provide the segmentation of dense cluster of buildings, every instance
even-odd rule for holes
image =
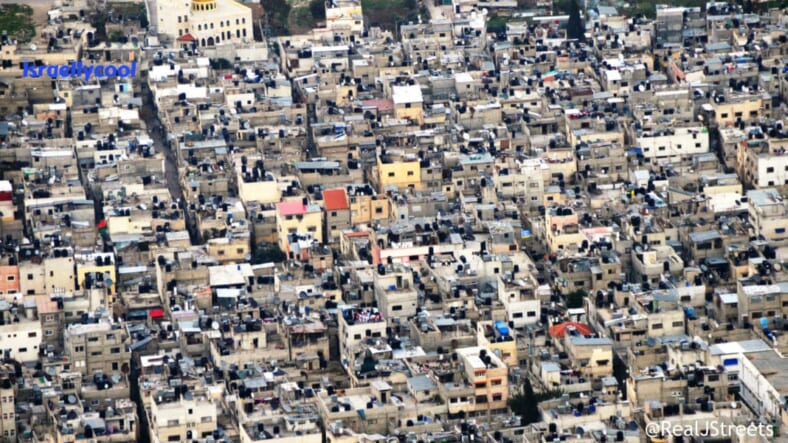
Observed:
[[[123,33],[122,41],[104,42],[84,15],[85,0],[60,1],[31,43],[2,38],[0,83],[0,440],[11,442],[104,443],[154,442],[223,443],[483,442],[679,443],[680,435],[645,435],[651,423],[722,423],[733,426],[767,425],[772,435],[733,435],[735,443],[771,441],[788,433],[788,204],[788,134],[785,127],[787,11],[711,2],[702,8],[656,6],[656,18],[627,17],[611,6],[584,5],[585,41],[567,38],[565,17],[544,8],[518,9],[518,2],[461,0],[425,5],[432,17],[388,31],[366,23],[357,0],[328,0],[323,24],[308,33],[255,40],[252,8],[231,0],[153,0],[146,3],[148,30],[136,18],[107,21],[105,34]],[[22,78],[22,63],[65,64],[78,59],[104,63],[138,61],[139,76],[121,79]],[[507,16],[506,32],[488,33],[488,18]],[[540,394],[536,418],[523,411]]]

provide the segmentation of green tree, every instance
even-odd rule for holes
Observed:
[[[572,292],[567,295],[566,299],[567,307],[571,309],[572,308],[583,308],[583,301],[588,294],[582,289],[577,290]]]
[[[564,392],[560,389],[556,389],[538,393],[534,393],[530,380],[526,377],[522,386],[522,390],[511,398],[508,403],[510,408],[514,414],[521,416],[521,426],[525,426],[529,424],[541,421],[541,413],[538,407],[540,402],[561,397]]]
[[[287,259],[287,255],[280,249],[278,245],[257,245],[251,258],[251,263],[254,264],[270,263],[272,262],[277,263],[285,261]]]
[[[323,0],[312,0],[309,4],[309,9],[314,20],[317,21],[325,20],[325,4]]]
[[[577,0],[572,0],[568,6],[569,17],[567,27],[567,36],[571,39],[576,39],[582,42],[585,38],[584,34],[585,30],[580,12],[580,8]]]
[[[506,25],[508,21],[508,18],[503,16],[496,16],[494,15],[488,19],[487,24],[487,32],[490,33],[502,34],[506,32]]]

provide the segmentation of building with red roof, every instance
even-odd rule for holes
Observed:
[[[329,243],[340,240],[340,236],[342,231],[351,227],[351,214],[349,201],[347,191],[343,188],[337,188],[335,189],[326,190],[322,193],[326,214],[324,218],[326,236]]]
[[[551,337],[558,338],[563,338],[566,334],[568,329],[574,328],[580,335],[587,336],[593,335],[593,331],[590,326],[582,323],[574,322],[565,322],[551,326],[549,330]]]
[[[319,205],[311,203],[310,204],[306,198],[300,201],[286,201],[278,203],[276,207],[276,217],[278,242],[281,249],[286,253],[290,253],[290,239],[291,235],[296,235],[300,236],[302,241],[309,238],[318,244],[324,244],[323,225],[323,211]]]

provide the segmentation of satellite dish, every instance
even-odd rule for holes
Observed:
[[[68,403],[73,405],[77,403],[77,399],[75,395],[69,395],[67,398]]]
[[[214,330],[219,330],[220,326],[218,322],[217,321],[213,321],[211,325],[211,328]]]

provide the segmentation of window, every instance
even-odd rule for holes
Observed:
[[[375,213],[377,214],[381,214],[383,213],[383,209],[382,207],[378,207],[375,209]]]
[[[414,171],[408,171],[407,174],[407,176],[412,176],[414,175]]]
[[[774,171],[774,167],[767,167],[767,168],[766,172],[769,173],[773,173]]]
[[[395,175],[395,173],[393,172],[389,172],[388,175],[388,177],[394,177]]]
[[[476,382],[475,384],[475,388],[477,389],[481,389],[486,388],[486,382]]]
[[[29,280],[33,280],[34,278],[33,274],[27,274],[27,279]]]
[[[35,338],[37,336],[37,332],[33,331],[34,332],[29,332],[28,335],[29,338]]]
[[[526,315],[528,316],[526,317],[534,317],[536,316],[536,312],[534,311],[528,311]]]
[[[120,352],[120,347],[113,347],[115,348],[111,348],[111,353],[114,354],[119,354]]]
[[[493,379],[495,380],[491,380],[491,386],[500,386],[502,384],[502,380],[500,379]]]
[[[355,334],[354,337],[354,339],[359,340],[361,339],[361,335],[359,334]]]
[[[392,311],[400,311],[402,310],[402,306],[400,305],[396,305],[392,307]]]
[[[15,280],[15,276],[13,275],[8,275],[7,278],[8,281],[13,281]]]
[[[655,330],[658,329],[662,329],[663,327],[664,326],[660,323],[656,323],[651,326],[651,329]]]
[[[45,330],[45,332],[44,332],[46,337],[50,337],[54,335],[54,332],[51,330]]]
[[[707,377],[707,381],[710,382],[714,382],[719,381],[719,374],[708,374]]]
[[[18,351],[20,353],[25,353],[29,350],[25,347],[21,348],[19,348]]]
[[[492,395],[492,401],[501,401],[502,399],[502,394],[500,393],[496,393]]]
[[[672,323],[672,325],[674,328],[677,327],[683,327],[684,325],[683,321],[676,321]]]
[[[775,231],[776,234],[784,234],[786,232],[786,228],[776,228]]]
[[[336,211],[332,211],[331,214],[332,217],[336,217],[337,216],[337,212]]]

